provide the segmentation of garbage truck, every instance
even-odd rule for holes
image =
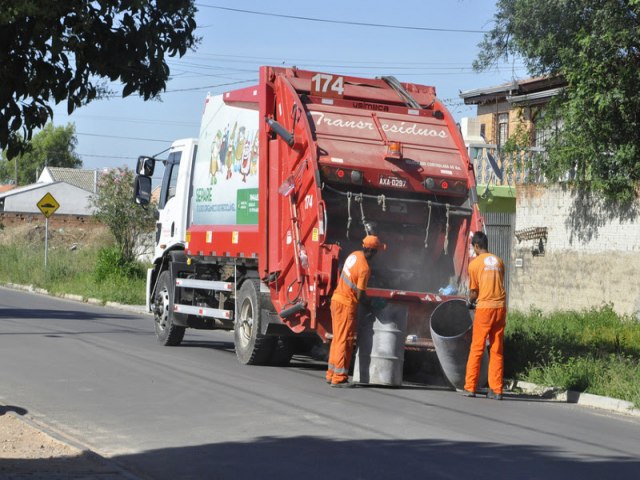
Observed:
[[[158,207],[155,256],[147,275],[147,308],[154,314],[156,338],[165,346],[181,344],[186,328],[233,330],[236,355],[242,364],[287,364],[295,352],[317,342],[327,344],[332,338],[330,302],[345,257],[361,248],[364,235],[375,234],[389,247],[372,261],[367,295],[387,302],[406,305],[409,310],[405,345],[414,350],[429,346],[429,317],[436,306],[464,290],[471,232],[481,228],[474,171],[456,123],[431,86],[400,82],[393,77],[365,78],[271,66],[260,67],[258,85],[206,97],[199,138],[174,141],[166,160]],[[149,204],[155,157],[141,156],[136,165],[135,197],[138,204]]]

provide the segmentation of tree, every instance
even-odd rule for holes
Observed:
[[[155,206],[148,208],[142,208],[133,201],[134,173],[126,167],[109,170],[98,179],[98,192],[90,199],[95,210],[95,217],[110,229],[114,237],[120,253],[120,260],[124,265],[133,263],[136,258],[136,251],[143,241],[145,235],[153,231],[155,224]]]
[[[170,72],[165,57],[182,56],[199,41],[193,34],[196,27],[194,0],[74,0],[60,1],[40,0],[0,0],[0,150],[6,149],[9,160],[23,151],[34,130],[42,128],[53,115],[51,105],[66,101],[69,114],[78,107],[107,94],[106,81],[120,81],[123,85],[123,97],[137,92],[147,101],[165,89]]]
[[[36,182],[39,173],[46,166],[55,167],[78,168],[82,167],[82,161],[76,153],[75,148],[77,144],[77,139],[75,135],[75,127],[72,123],[64,127],[55,127],[51,124],[47,124],[42,130],[33,137],[25,152],[17,157],[12,163],[7,160],[0,160],[0,180],[5,183],[16,179],[17,173],[17,185],[23,185]]]
[[[545,118],[552,122],[562,119],[565,128],[548,144],[548,162],[541,166],[549,178],[557,178],[559,173],[573,170],[579,183],[602,191],[611,198],[624,201],[633,198],[640,175],[640,0],[498,0],[494,26],[480,44],[481,51],[474,64],[476,70],[487,70],[498,60],[507,59],[511,56],[522,57],[531,75],[563,76],[569,85],[563,94],[555,100]]]

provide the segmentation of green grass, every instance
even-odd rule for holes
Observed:
[[[23,284],[45,289],[54,294],[76,294],[86,299],[90,298],[127,304],[141,305],[145,303],[145,280],[141,275],[129,277],[115,268],[112,272],[96,275],[96,263],[100,249],[87,247],[72,251],[66,248],[50,248],[48,252],[47,268],[44,267],[44,247],[40,245],[20,245],[12,244],[0,247],[0,282]]]
[[[617,398],[633,402],[636,406],[640,405],[640,323],[634,317],[617,315],[609,305],[600,308],[577,312],[560,312],[544,315],[537,311],[526,313],[514,312],[509,314],[505,336],[505,376],[539,384],[553,386]]]

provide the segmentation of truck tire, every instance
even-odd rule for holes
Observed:
[[[240,363],[247,365],[264,365],[268,363],[274,349],[274,338],[266,336],[260,333],[261,319],[261,309],[259,290],[259,281],[250,279],[244,282],[238,292],[236,300],[237,312],[234,329],[234,340],[236,355]]]
[[[174,324],[174,314],[170,307],[173,303],[174,293],[174,287],[171,281],[171,275],[169,271],[165,270],[160,275],[157,284],[156,291],[153,301],[153,306],[155,326],[155,331],[158,342],[165,346],[178,346],[182,342],[185,332],[185,327]]]

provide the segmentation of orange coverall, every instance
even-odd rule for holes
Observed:
[[[329,353],[328,368],[325,379],[334,384],[347,381],[354,346],[357,323],[358,290],[365,292],[370,274],[369,265],[362,251],[356,251],[347,257],[336,289],[331,299],[331,309],[333,337]]]
[[[473,326],[472,341],[466,369],[466,376],[464,389],[470,392],[475,392],[476,390],[485,343],[488,337],[490,345],[490,350],[488,380],[489,388],[497,394],[502,394],[503,386],[503,372],[504,368],[503,347],[504,332],[506,321],[506,293],[504,287],[504,263],[499,257],[490,253],[482,253],[469,263],[469,290],[478,290],[478,295]]]

